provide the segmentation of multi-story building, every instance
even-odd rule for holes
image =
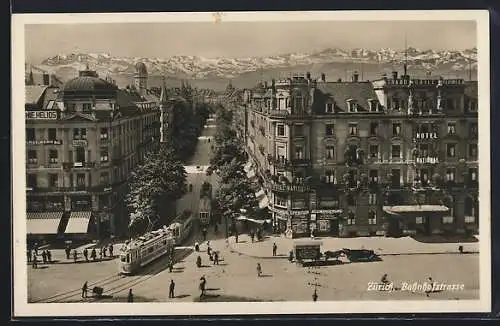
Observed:
[[[413,233],[433,234],[447,232],[475,232],[478,227],[478,157],[477,82],[442,78],[414,79],[404,73],[401,77],[395,71],[392,76],[373,81],[360,81],[357,72],[352,77],[352,81],[327,82],[324,74],[316,81],[308,74],[261,84],[247,92],[242,110],[248,113],[247,147],[266,182],[271,198],[269,208],[273,213],[275,227],[291,236],[309,235],[312,229],[317,234],[340,236]]]
[[[160,119],[167,111],[164,101],[147,93],[144,84],[144,71],[139,64],[138,69],[142,74],[135,78],[138,91],[118,89],[112,80],[99,78],[96,72],[88,69],[79,72],[79,76],[67,82],[60,88],[44,86],[26,86],[26,165],[28,232],[34,237],[38,236],[60,238],[95,235],[94,231],[101,236],[112,234],[118,236],[125,234],[128,223],[128,216],[123,199],[129,174],[144,157],[145,153],[159,145],[162,124]],[[162,100],[166,91],[163,87]]]

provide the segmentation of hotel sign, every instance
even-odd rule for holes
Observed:
[[[29,140],[25,142],[29,145],[61,145],[62,143],[62,141],[60,140]]]
[[[56,120],[58,119],[58,115],[57,111],[29,111],[25,112],[25,119],[28,120]]]
[[[437,133],[416,133],[416,139],[429,140],[437,140],[438,138]]]
[[[417,157],[416,159],[416,163],[421,164],[438,164],[439,162],[438,157]]]

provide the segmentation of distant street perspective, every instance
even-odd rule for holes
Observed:
[[[174,59],[139,56],[131,60],[95,53],[58,55],[38,64],[27,61],[25,78],[26,154],[26,259],[29,303],[334,301],[347,300],[436,300],[479,300],[479,194],[477,49],[419,50],[410,46],[405,35],[401,50],[387,50],[389,45],[380,43],[385,50],[330,50],[308,55],[310,66],[295,54],[287,56],[290,71],[284,71],[283,56],[255,59],[252,72],[234,70],[212,83],[206,75],[216,60],[209,61],[195,73],[188,73],[201,59],[174,70]],[[233,64],[240,70],[249,61],[228,56],[227,60],[218,59],[219,74]],[[240,80],[247,75],[255,76],[250,85]]]

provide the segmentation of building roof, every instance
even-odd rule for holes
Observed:
[[[110,90],[116,90],[117,88],[116,86],[101,78],[92,76],[80,76],[70,80],[64,84],[63,89],[64,92],[71,91],[69,92],[80,91],[87,92],[91,91]]]
[[[45,95],[43,99],[43,109],[47,109],[49,110],[54,109],[56,108],[52,106],[55,105],[55,101],[59,98],[60,93],[59,92],[59,88],[53,87],[48,87],[46,91],[45,90]]]
[[[322,94],[325,101],[329,96],[335,101],[336,109],[343,111],[347,111],[347,100],[354,100],[358,105],[358,110],[368,110],[368,99],[378,99],[371,83],[372,82],[364,81],[361,82],[335,82],[319,83],[317,88]],[[324,112],[324,107],[321,107],[322,112]],[[314,95],[317,97],[318,93]]]
[[[124,90],[119,90],[117,91],[117,95],[116,104],[118,105],[120,113],[126,116],[128,115],[132,115],[136,114],[140,111],[139,110],[138,106],[134,103],[137,99],[133,92],[128,92]]]
[[[30,86],[25,86],[25,104],[32,105],[34,105],[39,104],[48,86],[28,85]]]

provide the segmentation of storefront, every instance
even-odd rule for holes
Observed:
[[[424,235],[439,234],[443,232],[442,218],[450,214],[448,207],[440,205],[405,205],[403,206],[384,206],[383,210],[388,222],[387,227],[387,236],[394,236],[417,235]]]
[[[314,234],[318,236],[339,236],[339,215],[344,212],[341,210],[313,210],[311,213],[311,221],[315,228]]]

